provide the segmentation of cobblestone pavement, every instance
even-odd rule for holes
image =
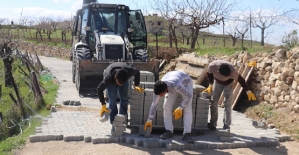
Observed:
[[[221,130],[223,113],[223,109],[219,107],[219,112],[218,127],[216,131],[202,130],[195,130],[192,133],[195,143],[193,144],[188,144],[181,140],[182,135],[182,131],[175,131],[173,139],[167,140],[160,140],[159,137],[163,131],[154,131],[149,138],[139,135],[137,128],[127,128],[123,136],[111,136],[111,129],[112,127],[109,121],[103,122],[98,121],[99,115],[100,103],[97,97],[81,97],[79,96],[75,87],[71,80],[71,61],[58,59],[56,58],[39,56],[39,58],[44,66],[48,68],[52,74],[59,82],[60,86],[56,100],[56,104],[61,104],[63,108],[56,108],[56,112],[52,112],[47,118],[43,118],[41,127],[36,127],[36,134],[30,136],[30,142],[36,142],[57,140],[72,141],[83,141],[95,144],[100,143],[126,143],[149,148],[160,147],[165,147],[169,149],[223,149],[249,147],[263,147],[278,146],[280,142],[290,140],[290,135],[280,135],[277,129],[271,129],[255,128],[252,124],[252,120],[251,120],[241,113],[233,111],[232,116],[233,117],[230,133],[226,131]],[[81,106],[62,105],[62,102],[68,100],[81,101]],[[225,136],[222,135],[220,139],[220,132],[226,134]]]

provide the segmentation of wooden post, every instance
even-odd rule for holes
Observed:
[[[36,52],[35,54],[36,58],[38,63],[40,67],[40,70],[44,70],[43,67],[43,66]]]
[[[38,83],[37,77],[35,72],[31,72],[31,77],[33,88],[34,89],[35,89],[37,101],[38,108],[41,108],[42,105],[46,105],[45,104],[42,97],[42,93],[39,86],[39,81]]]

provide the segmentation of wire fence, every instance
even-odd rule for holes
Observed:
[[[35,110],[39,109],[45,105],[42,95],[43,88],[38,81],[39,77],[44,76],[39,73],[43,68],[39,60],[37,55],[33,56],[27,53],[23,54],[17,50],[18,44],[14,42],[8,41],[0,40],[0,59],[0,100],[0,141],[8,137],[22,133],[24,129],[30,126],[29,121],[32,115],[38,115]]]

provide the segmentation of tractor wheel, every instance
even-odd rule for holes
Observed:
[[[72,62],[72,82],[75,83],[76,67],[76,61],[75,63],[76,59],[73,59]]]
[[[76,73],[75,76],[75,80],[76,88],[79,94],[80,94],[80,78],[79,67],[78,62],[79,64],[79,60],[77,60],[76,63],[77,63],[75,73]]]

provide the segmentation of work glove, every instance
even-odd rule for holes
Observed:
[[[149,132],[152,132],[152,120],[148,119],[147,120],[144,126],[144,130],[146,130],[147,127],[151,127],[151,131]]]
[[[174,118],[176,120],[177,120],[182,116],[182,112],[183,108],[179,107],[173,112]]]
[[[102,106],[100,110],[100,116],[101,118],[104,112],[110,113],[109,112],[109,111],[106,107],[106,105],[102,105]]]
[[[249,101],[254,100],[256,100],[256,98],[254,94],[249,90],[250,91],[246,91],[248,98]]]
[[[141,92],[140,93],[144,92],[144,89],[138,86],[133,86],[134,90]]]
[[[208,92],[211,96],[212,90],[213,85],[211,83],[208,88],[204,90],[202,91],[204,92]]]
[[[256,65],[257,65],[255,61],[251,61],[253,62],[249,62],[248,65],[250,67],[256,67]]]

